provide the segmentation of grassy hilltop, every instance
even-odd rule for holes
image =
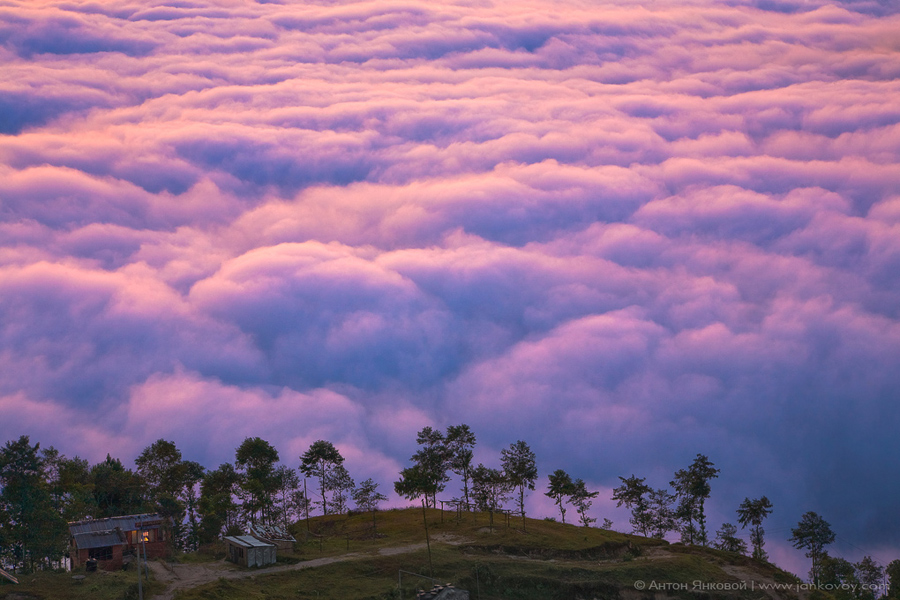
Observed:
[[[469,590],[472,600],[661,600],[665,598],[792,600],[800,597],[795,591],[762,591],[759,584],[794,583],[799,580],[773,566],[743,556],[593,528],[529,519],[524,534],[521,520],[495,515],[493,531],[488,526],[488,515],[467,513],[457,522],[456,513],[427,510],[434,578]],[[213,544],[199,553],[177,557],[175,565],[154,565],[155,582],[146,598],[185,600],[294,599],[298,598],[379,600],[398,598],[399,570],[428,576],[431,572],[421,508],[377,512],[377,535],[373,535],[371,513],[310,518],[309,527],[303,521],[293,526],[299,541],[293,553],[280,553],[277,566],[263,569],[244,569],[224,562],[224,546]],[[38,573],[17,586],[0,584],[0,599],[63,598],[136,598],[132,573],[91,573],[83,583],[73,583],[70,574]],[[430,581],[403,573],[403,599],[413,599],[417,588],[430,588]],[[745,580],[747,589],[694,589],[694,582],[734,585]],[[644,582],[645,590],[635,589],[638,581]]]

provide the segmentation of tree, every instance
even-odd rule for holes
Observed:
[[[204,477],[205,469],[202,465],[194,461],[183,461],[184,481],[181,498],[186,509],[188,526],[185,543],[187,549],[194,550],[198,548],[200,541],[199,504],[198,488]]]
[[[478,510],[489,513],[489,520],[491,531],[493,526],[493,516],[496,511],[502,508],[503,504],[509,499],[509,495],[514,488],[512,484],[501,470],[486,467],[480,463],[472,472],[472,496]]]
[[[820,560],[823,555],[825,547],[834,541],[835,535],[830,526],[821,516],[811,510],[803,515],[796,528],[791,529],[792,536],[788,539],[796,549],[805,549],[807,557],[811,559],[812,565],[809,573],[814,585],[818,586],[820,582]]]
[[[668,532],[677,530],[677,523],[675,510],[671,507],[676,497],[663,488],[655,490],[650,490],[647,495],[647,519],[648,529],[653,537],[659,539],[663,539]]]
[[[400,473],[400,479],[394,483],[395,492],[399,495],[411,501],[421,498],[426,498],[430,496],[433,490],[433,481],[424,471],[422,465],[414,464],[413,466],[403,469]]]
[[[49,488],[54,508],[66,522],[81,520],[87,516],[97,514],[97,508],[93,494],[93,485],[91,481],[90,466],[87,460],[76,457],[70,459],[60,454],[55,448],[51,447],[42,451],[45,475]]]
[[[424,427],[417,435],[417,444],[422,447],[412,456],[411,460],[420,467],[420,472],[422,476],[428,479],[428,487],[429,493],[425,495],[426,503],[432,507],[436,507],[436,495],[445,489],[445,484],[450,480],[446,473],[450,466],[451,452],[446,443],[445,437],[441,432],[430,427]]]
[[[820,585],[828,588],[831,595],[837,600],[858,600],[859,596],[855,592],[860,589],[855,566],[845,559],[838,557],[831,557],[824,550],[819,559],[818,576]]]
[[[449,469],[461,478],[463,485],[463,497],[467,507],[470,502],[469,491],[474,447],[476,443],[475,435],[471,431],[468,425],[463,424],[455,426],[449,426],[446,433],[445,446],[449,455]]]
[[[242,475],[241,487],[243,492],[243,509],[250,522],[255,524],[259,518],[264,524],[272,522],[271,515],[274,504],[273,497],[278,485],[275,475],[275,466],[280,458],[276,449],[267,441],[259,437],[247,437],[236,450],[235,459],[235,466]]]
[[[682,521],[682,541],[692,545],[696,542],[706,547],[708,540],[704,505],[711,492],[709,481],[718,477],[719,469],[714,468],[713,463],[704,455],[698,453],[692,464],[686,469],[678,470],[670,484],[673,488],[679,504],[676,510],[676,516]]]
[[[210,542],[218,538],[223,532],[227,535],[234,533],[240,534],[237,518],[238,507],[234,500],[234,496],[237,492],[241,477],[230,463],[223,463],[217,469],[207,472],[202,479],[198,507],[200,515],[200,536],[202,541]]]
[[[141,477],[123,466],[119,459],[114,459],[108,454],[105,460],[92,466],[90,472],[92,490],[97,511],[94,517],[102,518],[141,513],[149,508],[145,502],[144,482]]]
[[[290,523],[292,516],[296,516],[293,510],[292,500],[293,494],[300,488],[300,480],[295,470],[285,465],[281,465],[275,469],[273,476],[275,481],[275,488],[278,499],[276,509],[277,520],[280,521],[286,532]]]
[[[535,455],[524,441],[519,440],[508,448],[501,450],[501,462],[506,479],[513,488],[518,490],[517,504],[523,520],[523,532],[526,526],[525,500],[525,489],[534,490],[538,474]]]
[[[373,525],[373,535],[377,535],[376,512],[380,503],[387,500],[386,496],[377,491],[378,485],[372,478],[368,478],[360,484],[358,488],[353,493],[353,498],[358,510],[363,511],[369,511],[372,513]]]
[[[343,465],[338,465],[326,476],[326,488],[331,494],[331,503],[333,512],[339,514],[347,511],[347,502],[350,497],[356,484],[349,473]]]
[[[566,510],[564,504],[567,498],[571,496],[574,490],[574,485],[570,475],[561,469],[558,469],[548,476],[549,481],[548,490],[545,495],[553,499],[559,508],[562,522],[565,523],[565,516]]]
[[[49,488],[44,476],[44,463],[39,452],[40,444],[31,445],[29,437],[23,435],[16,441],[9,441],[0,451],[0,515],[3,519],[0,524],[5,531],[17,562],[33,571],[36,560],[45,558],[56,559],[64,553],[66,542],[66,525],[53,505]]]
[[[758,560],[767,561],[768,557],[764,549],[764,531],[762,527],[762,522],[772,511],[772,504],[765,495],[760,498],[754,499],[745,498],[737,510],[738,520],[743,529],[750,525],[754,526],[751,532],[751,543],[753,547],[752,557]]]
[[[575,508],[579,515],[579,519],[584,527],[589,527],[591,523],[595,523],[598,519],[587,516],[587,512],[592,505],[592,500],[599,495],[598,491],[591,492],[587,490],[585,482],[580,477],[574,481],[570,501]]]
[[[900,560],[894,560],[889,563],[885,569],[885,573],[888,578],[888,583],[887,598],[900,599]]]
[[[653,524],[648,497],[652,489],[644,483],[645,478],[638,478],[633,474],[630,478],[619,477],[623,485],[613,489],[612,499],[617,501],[617,507],[625,506],[632,511],[630,521],[634,533],[639,533],[644,536],[649,536],[652,529]]]
[[[183,494],[186,483],[187,467],[182,459],[182,454],[173,442],[159,439],[143,450],[135,461],[137,474],[144,479],[146,500],[153,510],[173,523],[171,542],[176,546],[185,539],[183,523],[186,513],[186,507],[180,498]]]
[[[874,591],[882,585],[883,579],[885,573],[884,569],[875,562],[871,556],[865,556],[859,562],[855,564],[856,577],[861,585],[859,597],[862,600],[874,600],[876,596]]]
[[[713,545],[716,549],[745,555],[747,551],[747,545],[745,541],[737,537],[737,529],[735,525],[728,523],[724,523],[716,533],[716,538]]]
[[[308,450],[300,458],[301,462],[300,470],[306,477],[319,477],[321,496],[320,504],[324,515],[328,515],[327,484],[327,479],[333,470],[344,463],[344,459],[331,442],[324,440],[318,440],[312,444]]]

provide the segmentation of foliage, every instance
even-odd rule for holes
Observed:
[[[536,457],[525,441],[520,440],[510,445],[508,449],[501,450],[501,462],[505,477],[511,487],[518,490],[517,504],[523,520],[523,527],[526,522],[525,503],[525,489],[534,490],[538,473],[536,465]]]
[[[372,513],[373,533],[377,532],[377,527],[375,518],[375,514],[378,509],[380,503],[388,499],[385,495],[377,491],[378,485],[372,478],[368,478],[360,484],[353,493],[353,498],[358,510],[363,511],[369,511]]]
[[[316,440],[300,458],[301,462],[300,469],[301,473],[308,477],[319,477],[321,501],[314,503],[321,506],[323,515],[327,515],[329,506],[327,491],[328,491],[328,478],[336,468],[343,464],[344,458],[331,442],[324,440]]]
[[[472,497],[477,509],[489,513],[490,524],[493,528],[493,518],[494,512],[502,508],[503,504],[509,499],[509,495],[514,489],[513,483],[508,479],[503,471],[479,464],[472,472]]]
[[[900,559],[897,559],[890,562],[885,569],[885,574],[888,578],[888,584],[887,597],[894,599],[900,599]]]
[[[759,560],[768,560],[767,554],[764,550],[764,531],[762,527],[762,522],[772,511],[772,504],[765,495],[760,498],[754,499],[745,498],[737,510],[738,516],[738,521],[744,529],[749,525],[753,526],[751,533],[751,543],[753,547],[752,557]]]
[[[242,510],[251,523],[255,523],[259,520],[264,523],[273,523],[273,496],[277,488],[278,482],[275,476],[275,466],[279,459],[278,451],[267,441],[259,437],[247,437],[236,450],[235,459],[235,467],[242,475],[240,485],[243,502]]]
[[[745,541],[737,536],[737,527],[730,523],[724,523],[716,533],[716,537],[713,545],[715,548],[723,551],[732,552],[744,555],[747,553],[747,545]]]
[[[217,469],[207,472],[202,479],[200,486],[200,497],[198,505],[200,516],[200,537],[202,542],[207,543],[217,539],[219,535],[237,526],[237,517],[238,507],[234,501],[234,496],[238,489],[241,477],[230,463],[223,463]]]
[[[706,547],[708,540],[704,505],[711,492],[709,481],[718,477],[719,471],[706,456],[698,453],[695,459],[688,468],[678,470],[670,484],[675,492],[678,503],[676,510],[676,518],[682,522],[682,541],[689,544],[698,543]]]
[[[16,441],[7,442],[0,452],[0,522],[6,538],[4,547],[12,551],[13,564],[20,563],[33,571],[36,560],[46,557],[53,559],[60,557],[65,549],[66,535],[65,523],[53,504],[49,487],[45,480],[44,468],[45,464],[39,452],[39,444],[31,445],[28,436],[22,436]]]
[[[675,496],[663,488],[660,489],[650,490],[647,495],[647,515],[649,531],[652,537],[659,539],[663,539],[668,532],[678,530],[676,513],[673,507],[675,500]]]
[[[104,462],[93,465],[90,472],[94,502],[97,508],[97,514],[91,515],[97,518],[101,518],[140,513],[144,511],[146,507],[144,500],[144,484],[141,477],[123,466],[119,459],[114,459],[108,454]]]
[[[857,579],[861,585],[859,596],[860,600],[874,600],[875,596],[874,590],[882,584],[885,570],[874,561],[871,556],[865,556],[859,562],[854,565]]]
[[[813,583],[818,586],[820,582],[820,560],[825,555],[824,548],[835,540],[835,535],[830,526],[821,516],[811,510],[803,515],[797,527],[790,530],[792,534],[788,541],[792,542],[793,546],[798,549],[806,549],[806,555],[812,562],[810,577]]]
[[[587,511],[592,505],[592,500],[599,495],[598,491],[591,492],[587,490],[585,482],[580,477],[574,481],[570,501],[575,508],[579,515],[579,519],[584,527],[588,527],[598,519],[587,516]]]
[[[449,456],[449,469],[461,478],[463,485],[463,499],[468,506],[470,502],[469,489],[469,482],[471,478],[472,463],[476,441],[475,435],[466,423],[448,427],[445,439],[445,446]]]
[[[574,491],[574,485],[570,475],[561,469],[558,469],[548,476],[549,481],[548,490],[545,495],[553,499],[556,503],[560,511],[562,523],[565,523],[565,516],[566,510],[564,504],[567,498],[571,496]]]
[[[418,475],[426,480],[423,489],[428,490],[424,495],[427,505],[433,508],[437,505],[436,494],[445,490],[445,485],[449,480],[447,472],[451,465],[451,452],[447,445],[443,433],[430,427],[424,427],[417,435],[417,443],[421,448],[410,458],[419,468]]]
[[[634,532],[648,537],[652,530],[653,522],[648,497],[652,489],[644,483],[645,479],[633,475],[629,478],[619,477],[623,485],[613,489],[612,499],[617,501],[617,507],[625,506],[631,510],[630,522]]]

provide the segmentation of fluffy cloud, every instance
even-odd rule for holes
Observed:
[[[161,436],[211,467],[229,458],[244,436],[263,435],[291,462],[314,439],[330,438],[345,452],[353,472],[388,483],[413,450],[416,430],[468,422],[480,438],[479,460],[496,462],[499,449],[520,438],[537,449],[542,473],[562,466],[607,491],[632,472],[661,487],[700,451],[723,469],[710,504],[715,519],[730,520],[743,496],[769,495],[783,531],[806,510],[819,510],[855,545],[882,550],[898,538],[885,472],[896,471],[894,400],[900,392],[900,209],[897,12],[880,2],[683,1],[662,7],[535,0],[496,4],[396,2],[276,3],[223,0],[168,4],[121,2],[8,2],[0,12],[0,411],[0,433],[8,439],[23,434],[95,460],[110,452],[127,460]],[[550,510],[537,494],[533,510]]]

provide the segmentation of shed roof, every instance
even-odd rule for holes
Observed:
[[[245,548],[256,547],[274,547],[275,545],[258,539],[251,535],[244,535],[240,536],[226,536],[222,539],[229,541]]]
[[[296,538],[279,526],[273,525],[268,526],[256,524],[256,525],[248,525],[248,531],[251,535],[268,540],[287,542],[297,542]]]
[[[144,514],[121,516],[99,519],[88,519],[69,523],[69,531],[72,536],[85,533],[94,533],[111,531],[118,528],[124,531],[133,531],[142,528],[146,529],[158,527],[166,521],[163,516],[155,514]]]
[[[104,547],[122,545],[126,544],[125,537],[121,530],[115,529],[112,530],[77,533],[73,535],[77,549],[87,549]]]

